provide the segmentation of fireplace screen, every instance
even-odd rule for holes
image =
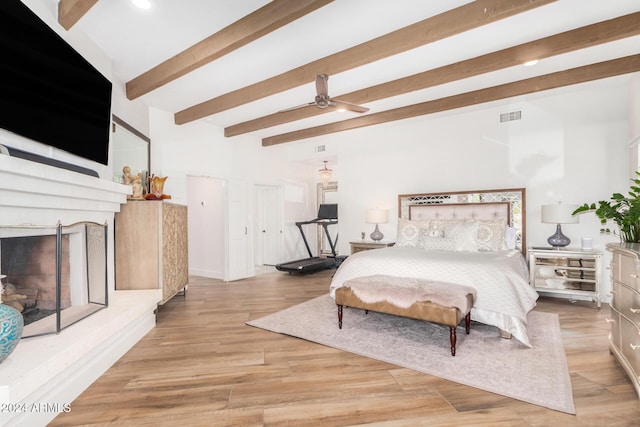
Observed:
[[[22,313],[24,320],[23,338],[58,333],[65,328],[108,306],[107,269],[107,225],[90,222],[81,222],[66,226],[58,224],[54,227],[22,226],[0,226],[0,273],[7,276],[3,281],[2,300],[4,304],[11,305]]]

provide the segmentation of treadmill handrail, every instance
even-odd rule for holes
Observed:
[[[338,223],[337,219],[333,220],[334,219],[328,220],[316,218],[316,219],[309,221],[303,221],[295,222],[295,224],[298,228],[301,234],[304,243],[310,258],[313,258],[313,255],[304,232],[302,225],[311,224],[320,224],[325,230],[326,235],[331,247],[334,258],[337,256],[333,242],[331,240],[327,227],[329,225],[336,224]]]

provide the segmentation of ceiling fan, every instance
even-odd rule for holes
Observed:
[[[328,94],[328,80],[329,76],[325,74],[320,74],[316,76],[316,90],[317,94],[314,101],[284,110],[282,111],[289,111],[310,106],[314,106],[321,109],[332,108],[360,113],[368,112],[369,108],[343,101],[331,98]]]

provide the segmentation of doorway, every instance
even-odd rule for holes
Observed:
[[[325,183],[317,183],[317,201],[318,207],[322,204],[338,204],[338,183],[335,181]],[[317,227],[317,245],[318,243],[317,253],[321,256],[333,256],[330,244],[323,227]],[[336,256],[338,253],[338,229],[337,225],[332,227],[328,227],[329,237],[334,244],[336,251]],[[340,210],[338,205],[338,207],[338,217]]]
[[[256,270],[260,271],[269,270],[264,267],[272,267],[282,262],[282,242],[283,238],[282,219],[283,200],[281,187],[264,185],[255,185],[255,213],[256,223],[255,244],[255,252]]]
[[[188,245],[189,273],[194,275],[224,280],[226,259],[225,252],[225,217],[226,195],[226,180],[208,177],[192,176],[187,176],[188,234]]]

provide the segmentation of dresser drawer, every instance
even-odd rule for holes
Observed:
[[[636,374],[640,373],[640,329],[635,325],[623,318],[620,319],[621,335],[621,346],[620,348],[625,358],[633,370]]]
[[[635,289],[640,290],[640,283],[638,279],[640,267],[637,258],[632,257],[623,253],[614,253],[612,257],[611,266],[612,276],[614,280],[617,280]]]
[[[612,306],[634,323],[640,326],[640,294],[636,291],[615,281],[613,285],[614,292],[613,297]]]

